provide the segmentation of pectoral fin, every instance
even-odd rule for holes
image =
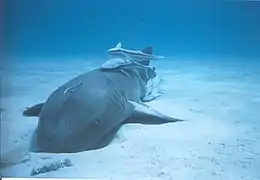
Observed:
[[[37,104],[33,106],[26,108],[23,112],[23,116],[30,117],[38,117],[41,111],[44,104],[45,103],[40,103],[38,104]]]
[[[131,116],[124,122],[127,123],[131,123],[150,124],[157,124],[172,123],[181,121],[185,121],[184,120],[171,117],[163,114],[157,111],[150,108],[146,105],[141,104],[134,102],[130,101],[128,102],[134,106],[134,109]]]

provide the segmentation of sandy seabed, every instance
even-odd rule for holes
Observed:
[[[26,118],[21,115],[22,110],[26,107],[45,101],[52,91],[62,84],[79,74],[100,66],[100,61],[95,62],[83,59],[76,59],[69,61],[48,60],[30,61],[18,61],[12,64],[9,78],[5,80],[11,82],[11,87],[5,90],[5,96],[3,100],[4,107],[1,122],[1,161],[4,165],[1,169],[1,175],[5,177],[31,177],[32,170],[60,160],[69,159],[72,165],[58,170],[39,174],[33,177],[108,179],[173,179],[183,180],[198,179],[222,180],[226,179],[235,180],[255,180],[260,179],[260,118],[259,114],[260,108],[260,63],[256,61],[215,60],[177,59],[167,60],[153,63],[156,67],[158,73],[163,80],[161,87],[163,94],[161,98],[149,103],[151,107],[161,112],[174,117],[188,119],[184,122],[160,125],[151,125],[127,124],[121,128],[115,140],[107,147],[99,150],[70,154],[28,153],[27,149],[32,134],[37,124],[37,118]]]

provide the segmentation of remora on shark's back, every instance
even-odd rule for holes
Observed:
[[[120,41],[114,48],[110,48],[108,51],[109,54],[112,58],[113,59],[102,64],[102,68],[115,68],[121,65],[124,65],[132,63],[136,63],[142,66],[143,65],[148,66],[150,63],[150,61],[161,59],[165,58],[161,56],[156,56],[152,54],[153,52],[153,47],[149,46],[142,50],[143,51],[138,51],[130,50],[122,48],[122,44]]]
[[[142,100],[145,96],[146,92],[146,86],[147,82],[156,76],[155,68],[140,65],[133,63],[119,65],[117,68],[110,68],[106,69],[100,68],[91,71],[78,76],[56,89],[49,97],[45,103],[41,103],[26,109],[23,113],[24,116],[39,116],[38,125],[32,140],[31,151],[39,152],[66,153],[97,149],[107,146],[113,139],[118,130],[123,124],[128,123],[157,124],[177,122],[182,120],[170,117],[162,114],[142,104]]]
[[[144,49],[141,51],[134,50],[130,50],[122,48],[122,43],[120,42],[115,46],[117,47],[111,48],[108,50],[109,54],[114,56],[116,55],[120,55],[124,54],[134,59],[145,59],[150,61],[152,60],[163,59],[163,56],[156,56],[152,54],[153,52],[153,47],[149,46]]]

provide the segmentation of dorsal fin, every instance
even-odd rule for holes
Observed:
[[[147,47],[141,51],[146,54],[151,54],[149,55],[153,54],[153,47],[151,46],[149,46]]]
[[[122,47],[122,43],[120,41],[116,46],[116,48],[121,48]]]
[[[41,103],[37,104],[31,107],[26,108],[23,112],[23,116],[28,117],[37,117],[39,116],[42,109],[44,105],[44,103]]]

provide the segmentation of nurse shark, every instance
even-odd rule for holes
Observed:
[[[28,108],[23,111],[23,115],[29,117],[38,117],[38,124],[32,139],[31,144],[30,151],[37,152],[62,153],[72,153],[103,148],[109,145],[122,125],[129,123],[152,124],[158,124],[179,122],[184,120],[171,117],[163,114],[145,105],[143,100],[146,96],[147,90],[146,86],[149,81],[156,77],[156,72],[154,67],[146,66],[147,62],[143,63],[133,62],[121,64],[114,68],[98,68],[85,73],[78,76],[57,88],[47,99],[44,103],[37,104]]]

